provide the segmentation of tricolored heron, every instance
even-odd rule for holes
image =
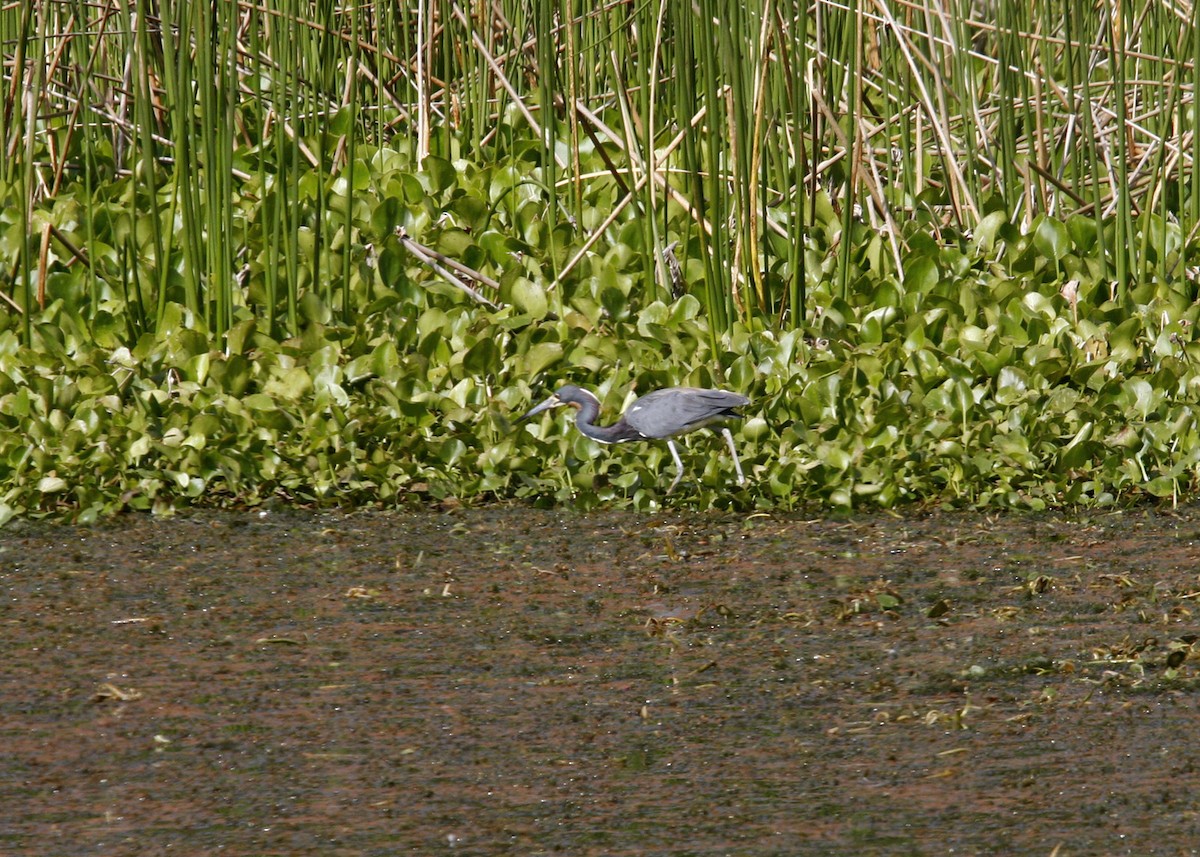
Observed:
[[[750,403],[747,397],[729,391],[684,387],[671,387],[651,392],[635,400],[614,424],[607,426],[595,425],[601,403],[591,392],[569,383],[561,387],[551,396],[524,415],[522,420],[552,408],[569,405],[577,409],[576,426],[585,436],[602,443],[617,443],[634,440],[653,439],[666,439],[678,472],[666,493],[671,493],[682,477],[683,465],[672,438],[722,420],[741,417],[734,409]],[[746,484],[731,432],[722,425],[722,431],[734,461],[739,485]]]

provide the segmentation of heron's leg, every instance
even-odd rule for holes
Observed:
[[[723,427],[721,431],[724,436],[732,456],[735,466],[737,474],[737,480],[739,485],[745,485],[745,478],[740,463],[731,432],[727,427]]]
[[[676,476],[666,492],[668,494],[672,493],[682,477],[683,471],[683,466],[675,445],[672,439],[668,439],[668,446],[674,460],[677,470]]]

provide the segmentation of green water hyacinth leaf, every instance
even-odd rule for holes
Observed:
[[[312,378],[304,368],[298,367],[293,367],[273,374],[264,386],[264,395],[273,406],[275,397],[288,401],[297,401],[312,388]]]
[[[240,355],[244,352],[248,338],[252,336],[256,329],[257,323],[255,319],[245,319],[236,323],[225,334],[226,354]]]
[[[645,338],[662,342],[668,341],[669,337],[667,326],[670,316],[668,308],[660,301],[654,301],[645,307],[637,316],[637,329],[639,334]]]
[[[768,438],[770,434],[770,427],[766,420],[760,417],[755,417],[745,421],[741,433],[743,437],[753,442],[762,442]]]
[[[1072,241],[1078,252],[1087,254],[1092,252],[1097,240],[1096,219],[1073,213],[1067,220],[1066,225]]]
[[[523,360],[525,376],[532,379],[544,370],[560,361],[563,356],[563,346],[556,342],[544,342],[532,346],[525,354]]]
[[[398,176],[398,188],[401,199],[410,206],[420,204],[426,199],[427,193],[425,188],[418,177],[407,172]]]
[[[517,277],[511,285],[511,300],[517,308],[535,320],[543,319],[548,311],[548,302],[545,289],[540,285],[525,277]]]
[[[1135,360],[1139,354],[1138,338],[1143,326],[1142,320],[1136,317],[1132,317],[1125,320],[1107,335],[1108,349],[1110,356],[1118,360],[1129,361]]]
[[[207,380],[212,361],[211,353],[207,352],[196,355],[188,360],[184,368],[186,378],[199,384],[204,384]]]
[[[467,229],[473,233],[478,233],[485,230],[492,210],[485,200],[477,196],[465,194],[455,198],[449,205],[448,210],[454,213],[456,221],[461,228]]]
[[[1034,225],[1033,234],[1034,245],[1042,255],[1055,262],[1059,262],[1070,252],[1072,244],[1070,234],[1066,225],[1051,217],[1043,215],[1037,218]]]
[[[1174,496],[1179,493],[1179,486],[1175,478],[1167,476],[1161,476],[1152,479],[1142,486],[1146,492],[1156,497],[1165,498]]]
[[[1148,382],[1142,379],[1133,379],[1126,385],[1123,398],[1127,401],[1132,398],[1130,409],[1133,415],[1145,420],[1156,410],[1160,396]]]
[[[1008,224],[1008,215],[1002,211],[995,211],[986,215],[973,230],[973,237],[976,249],[980,255],[987,256],[992,254],[998,234],[1003,226]]]
[[[1063,449],[1059,459],[1060,467],[1068,469],[1079,468],[1089,461],[1102,450],[1100,445],[1091,441],[1095,428],[1095,423],[1089,421],[1082,426]]]
[[[898,310],[892,306],[885,306],[872,311],[866,315],[860,330],[860,337],[862,342],[870,344],[882,344],[884,337],[884,329],[900,316]]]
[[[927,256],[922,256],[907,260],[904,271],[904,287],[911,292],[922,293],[931,291],[938,283],[940,274],[935,260]]]
[[[1022,299],[1022,305],[1028,309],[1031,313],[1041,315],[1048,317],[1054,317],[1055,311],[1051,299],[1037,292],[1029,292]]]
[[[371,213],[371,228],[374,234],[381,238],[389,236],[404,222],[405,216],[404,199],[395,197],[385,197],[378,202]]]
[[[46,476],[38,480],[37,486],[37,490],[43,494],[47,494],[63,492],[68,489],[68,483],[63,479],[56,476]]]
[[[478,342],[468,350],[463,359],[463,366],[466,371],[476,375],[485,375],[497,371],[501,368],[501,354],[495,343],[488,337]]]
[[[487,259],[491,264],[499,266],[511,263],[516,255],[523,252],[527,249],[525,245],[515,237],[494,229],[483,231],[478,237],[478,244],[484,251]]]
[[[469,251],[475,247],[473,240],[469,233],[461,229],[452,228],[444,230],[438,238],[436,249],[443,254],[458,259],[465,259]]]
[[[447,160],[436,155],[428,155],[422,163],[423,173],[427,176],[431,192],[439,195],[452,188],[457,184],[458,175],[453,165]]]

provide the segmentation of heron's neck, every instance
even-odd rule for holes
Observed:
[[[598,425],[594,423],[599,413],[599,404],[591,401],[580,404],[576,419],[577,428],[586,436],[601,443],[617,443],[642,438],[641,434],[629,426],[622,417],[612,424],[607,426]]]

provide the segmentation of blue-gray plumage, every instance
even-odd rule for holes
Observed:
[[[571,405],[577,410],[576,425],[584,435],[602,443],[614,443],[646,439],[666,439],[678,471],[667,492],[671,493],[682,477],[683,466],[672,438],[677,435],[690,432],[715,422],[740,417],[735,409],[749,403],[749,398],[733,392],[687,387],[673,387],[651,392],[635,400],[614,424],[607,426],[595,425],[601,403],[593,394],[575,385],[563,385],[557,392],[524,415],[522,420],[546,410],[564,405]],[[726,426],[721,431],[726,440],[735,464],[739,485],[745,481],[731,433]]]

